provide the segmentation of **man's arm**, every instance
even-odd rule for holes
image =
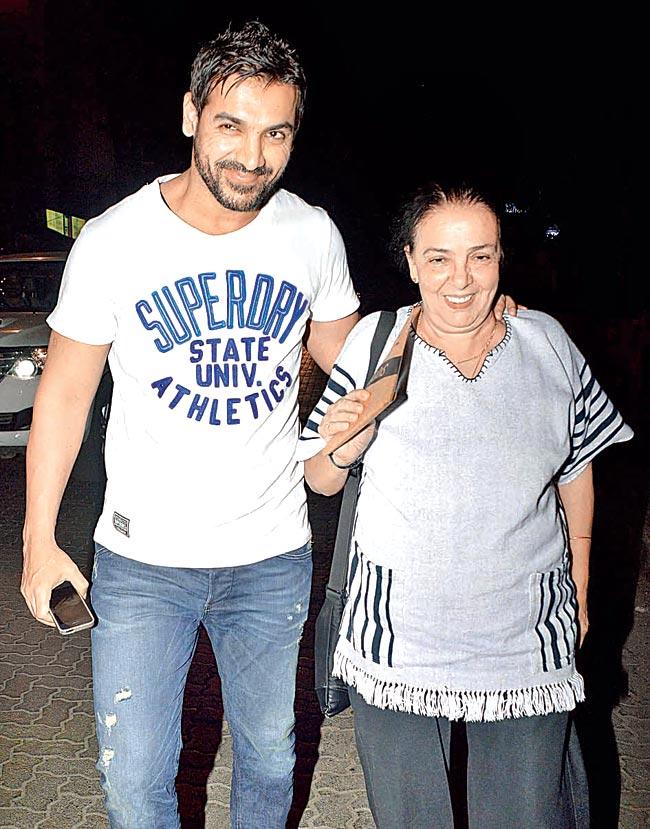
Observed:
[[[310,320],[306,343],[307,349],[315,361],[324,372],[329,375],[336,359],[342,348],[346,338],[351,329],[355,326],[359,319],[359,314],[356,312],[340,319],[332,321],[322,322]]]
[[[592,526],[594,509],[594,492],[591,462],[579,476],[567,484],[559,486],[559,492],[568,523],[569,541],[572,558],[572,577],[576,587],[580,630],[580,643],[581,645],[588,630],[588,613],[587,600]]]
[[[56,545],[55,528],[60,503],[74,462],[80,447],[89,410],[101,377],[110,345],[86,345],[53,332],[49,342],[47,359],[35,400],[33,418],[27,450],[27,497],[23,541],[24,558],[21,591],[32,615],[45,625],[53,625],[48,612],[52,587],[68,579],[83,596],[89,584],[70,557]]]

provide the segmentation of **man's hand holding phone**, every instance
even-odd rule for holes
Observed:
[[[52,590],[50,601],[50,614],[60,634],[66,635],[94,626],[95,618],[85,601],[69,581],[65,581]]]
[[[73,561],[54,541],[46,544],[24,543],[24,560],[21,584],[21,592],[32,615],[41,623],[51,627],[56,627],[50,612],[50,601],[53,588],[68,580],[83,599],[87,595],[89,583]]]

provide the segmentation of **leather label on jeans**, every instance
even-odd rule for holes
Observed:
[[[116,512],[113,512],[113,525],[116,530],[127,537],[130,535],[129,530],[130,520],[127,518]]]

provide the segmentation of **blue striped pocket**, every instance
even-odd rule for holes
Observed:
[[[572,664],[577,638],[577,604],[575,587],[567,564],[543,573],[533,573],[530,578],[530,593],[535,633],[538,645],[536,656],[538,668],[545,672],[558,670]]]
[[[379,664],[393,666],[394,635],[390,607],[394,576],[392,569],[373,562],[364,555],[355,542],[350,564],[348,580],[348,599],[341,627],[342,634],[363,657]]]

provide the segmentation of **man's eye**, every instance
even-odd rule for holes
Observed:
[[[237,129],[235,125],[230,123],[224,123],[220,125],[220,129],[223,131],[231,132],[236,130]]]
[[[429,262],[434,265],[440,265],[444,264],[445,260],[445,257],[434,257],[430,259],[429,258]]]
[[[492,254],[482,253],[480,254],[476,254],[474,258],[476,262],[488,262],[492,260]]]
[[[271,138],[277,141],[281,141],[285,139],[285,133],[281,131],[275,130],[273,130],[268,133],[270,138]]]

